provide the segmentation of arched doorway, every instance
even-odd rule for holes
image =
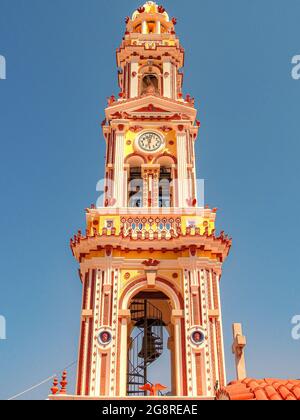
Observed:
[[[146,279],[137,279],[129,284],[122,294],[120,299],[119,320],[119,396],[124,397],[130,395],[142,395],[142,393],[135,393],[144,383],[145,376],[143,372],[138,372],[138,366],[149,357],[153,362],[149,364],[146,379],[148,383],[153,382],[158,383],[162,381],[161,375],[156,376],[154,369],[163,355],[156,358],[156,352],[160,352],[159,348],[154,348],[151,333],[155,334],[153,338],[161,338],[161,333],[156,334],[158,329],[163,328],[162,351],[167,358],[169,364],[166,385],[171,385],[167,392],[174,396],[182,396],[187,395],[186,376],[186,368],[185,329],[183,315],[183,301],[182,297],[173,284],[162,278],[157,278],[155,286],[150,289]],[[145,316],[145,311],[141,315],[142,303],[145,305],[146,300],[148,305],[152,305],[161,322],[152,322],[151,331],[134,314]],[[149,334],[148,343],[142,342]],[[147,350],[146,345],[150,346],[151,352]],[[140,375],[135,377],[132,373],[136,373]],[[133,305],[138,301],[139,305]],[[139,339],[135,338],[140,334]],[[136,343],[132,342],[136,339]]]
[[[173,328],[171,322],[172,309],[169,299],[163,292],[140,291],[132,300],[130,306],[131,317],[129,330],[128,365],[127,395],[132,396],[136,396],[144,394],[140,389],[143,385],[149,384],[160,383],[166,386],[170,394],[174,395],[175,390],[173,386],[172,379],[174,368],[171,357],[171,353],[168,347],[169,342],[168,338],[173,336]]]

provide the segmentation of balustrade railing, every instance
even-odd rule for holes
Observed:
[[[152,217],[148,218],[144,217],[140,218],[129,217],[127,218],[125,217],[121,219],[121,230],[124,237],[130,236],[136,239],[170,239],[178,236],[181,232],[181,218]]]

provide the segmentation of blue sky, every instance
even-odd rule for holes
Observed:
[[[0,0],[0,52],[7,60],[7,81],[0,80],[0,141],[1,234],[0,251],[1,264],[0,313],[7,319],[7,341],[0,341],[0,399],[8,397],[62,369],[77,358],[81,288],[75,263],[68,246],[69,239],[76,230],[84,227],[84,209],[97,200],[96,183],[103,175],[104,144],[100,128],[107,96],[118,93],[115,54],[124,32],[124,18],[141,4],[132,0],[114,0],[107,2],[96,0]],[[228,378],[234,379],[234,366],[230,351],[232,322],[242,322],[248,339],[247,356],[248,375],[255,377],[300,377],[299,356],[300,342],[291,339],[291,317],[300,313],[299,294],[299,263],[300,234],[297,219],[300,210],[299,179],[300,82],[291,78],[291,57],[300,53],[299,36],[300,4],[298,0],[205,0],[195,1],[165,0],[163,4],[178,20],[177,32],[186,50],[185,92],[195,96],[202,126],[197,147],[198,176],[206,180],[206,204],[219,208],[218,229],[227,231],[234,239],[231,255],[224,268],[222,295]],[[47,384],[25,398],[45,398],[49,389]],[[70,371],[71,389],[75,371],[73,367]]]

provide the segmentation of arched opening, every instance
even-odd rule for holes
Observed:
[[[163,34],[168,32],[167,28],[163,25],[161,25],[160,32]]]
[[[127,392],[127,396],[142,396],[144,392],[140,388],[148,384],[161,384],[167,387],[163,394],[175,395],[174,366],[175,359],[173,350],[171,353],[172,343],[172,339],[174,336],[174,328],[171,322],[172,306],[170,300],[164,293],[155,291],[146,291],[139,291],[132,299],[130,303],[131,320],[128,330],[128,369]]]
[[[174,174],[174,161],[171,157],[167,156],[163,156],[159,158],[158,157],[157,162],[160,166],[159,189],[159,207],[170,207],[174,206],[174,188],[173,184]]]
[[[151,94],[158,94],[160,93],[159,86],[159,81],[157,75],[153,74],[147,74],[142,77],[141,93],[142,95]]]
[[[155,21],[149,21],[148,24],[148,34],[152,34],[157,32],[156,31],[157,25]]]
[[[129,207],[142,207],[143,202],[142,204],[143,195],[142,193],[143,189],[141,173],[141,167],[130,167],[129,172],[129,184],[128,182],[129,187],[128,191]]]
[[[173,283],[166,279],[159,277],[156,278],[156,283],[154,288],[149,289],[148,281],[145,278],[137,277],[126,286],[119,300],[120,305],[119,320],[119,343],[118,347],[119,353],[119,384],[118,395],[125,397],[129,391],[129,356],[132,344],[132,334],[135,327],[135,321],[132,320],[132,304],[137,298],[149,300],[154,306],[162,312],[162,319],[165,325],[164,327],[169,335],[169,339],[164,335],[163,349],[166,351],[165,356],[171,361],[165,363],[164,368],[157,370],[158,364],[164,360],[162,356],[155,361],[151,367],[156,368],[154,372],[154,376],[150,376],[154,381],[162,379],[162,385],[166,385],[171,381],[170,389],[166,390],[165,393],[169,392],[175,396],[187,396],[187,374],[184,320],[181,315],[184,307],[184,301],[181,294]],[[160,293],[160,295],[147,295],[144,293]],[[161,377],[158,375],[166,369],[166,373]],[[140,381],[136,386],[138,389]],[[138,349],[139,354],[142,349]]]
[[[134,28],[134,32],[137,33],[141,33],[142,31],[142,26],[143,25],[139,24]]]
[[[159,21],[145,21],[142,25],[142,23],[137,24],[134,28],[134,33],[142,33],[145,35],[151,34],[155,34],[166,33],[167,31],[166,27],[162,25],[161,25]]]
[[[172,206],[173,198],[171,193],[172,173],[172,168],[168,166],[161,166],[160,170],[159,191],[159,207],[170,207]]]
[[[133,156],[128,159],[127,158],[128,172],[128,206],[133,208],[138,207],[143,207],[143,188],[142,169],[141,165],[145,162],[141,156]]]

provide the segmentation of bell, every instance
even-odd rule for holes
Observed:
[[[148,362],[152,363],[161,356],[157,348],[156,339],[150,331],[147,335],[143,337],[143,343],[141,351],[139,352],[138,357],[142,359],[146,359]]]

